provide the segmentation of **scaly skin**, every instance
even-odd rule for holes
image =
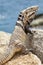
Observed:
[[[6,62],[12,58],[15,54],[17,52],[21,52],[19,51],[26,50],[27,51],[30,47],[30,43],[29,45],[30,42],[27,35],[26,35],[25,31],[25,27],[30,20],[31,19],[33,19],[35,15],[36,10],[37,12],[38,7],[37,6],[33,6],[33,7],[28,8],[20,12],[20,15],[19,15],[17,23],[21,24],[19,25],[16,24],[15,28],[13,32],[10,40],[9,45],[5,46],[1,48],[0,49],[0,65],[4,64]]]

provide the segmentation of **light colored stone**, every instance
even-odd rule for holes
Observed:
[[[30,52],[29,54],[25,55],[18,55],[18,54],[11,60],[5,64],[3,65],[41,65],[41,62],[39,58],[35,55]]]
[[[0,55],[2,51],[3,52],[4,52],[3,49],[4,51],[7,45],[8,45],[10,40],[11,34],[3,31],[0,31]]]
[[[43,14],[39,14],[41,15],[37,15],[30,25],[34,27],[37,26],[41,25],[42,27],[43,25]]]
[[[0,31],[0,47],[5,46],[3,45],[8,45],[9,43],[9,39],[10,41],[11,34],[3,31]]]
[[[33,33],[32,43],[31,44],[32,52],[38,56],[41,60],[43,63],[43,30],[39,29],[32,28],[31,30]]]

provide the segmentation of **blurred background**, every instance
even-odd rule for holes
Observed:
[[[18,15],[20,11],[26,8],[34,5],[38,5],[39,6],[39,10],[38,10],[37,14],[42,14],[43,12],[43,0],[0,0],[0,31],[4,31],[7,32],[12,33],[12,32],[14,29],[15,24],[17,20]]]

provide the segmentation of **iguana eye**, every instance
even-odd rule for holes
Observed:
[[[22,15],[19,15],[19,17],[22,17]]]

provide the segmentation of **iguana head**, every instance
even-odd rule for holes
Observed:
[[[38,10],[38,6],[31,6],[33,7],[28,7],[28,8],[21,11],[19,15],[17,23],[18,22],[21,26],[23,28],[25,28],[26,25],[29,24],[29,26],[32,21],[35,15],[37,10]]]

